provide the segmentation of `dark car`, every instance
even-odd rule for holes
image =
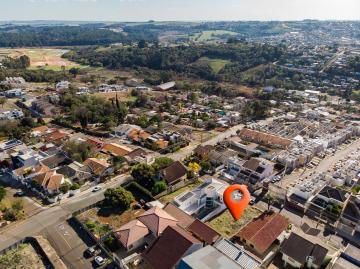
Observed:
[[[26,194],[22,191],[18,191],[12,196],[17,197],[22,197]]]

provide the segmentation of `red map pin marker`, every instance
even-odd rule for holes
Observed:
[[[225,203],[231,214],[236,221],[239,220],[250,201],[250,194],[247,188],[247,186],[243,185],[236,184],[230,186],[224,191],[223,196],[224,203]]]

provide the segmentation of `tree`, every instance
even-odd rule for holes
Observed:
[[[188,166],[188,167],[192,172],[196,174],[200,171],[201,167],[198,163],[194,162],[190,162]]]
[[[123,124],[127,115],[128,111],[128,109],[125,103],[119,102],[117,94],[116,95],[116,106],[117,112],[116,110],[117,120],[117,124]]]
[[[88,122],[88,110],[84,107],[78,107],[75,113],[79,121],[82,128],[85,129],[87,128]]]
[[[70,190],[71,184],[67,182],[63,183],[60,187],[60,191],[65,194],[66,193]]]
[[[21,199],[16,199],[11,205],[11,207],[14,211],[16,215],[22,210],[23,210],[23,200]]]
[[[157,157],[152,165],[154,167],[155,171],[158,171],[163,169],[169,166],[174,163],[174,160],[168,157],[159,157],[158,159]]]
[[[146,164],[138,164],[134,166],[131,172],[131,174],[138,183],[142,186],[148,189],[151,189],[154,184],[154,180],[156,173],[154,167]]]
[[[79,162],[83,162],[84,161],[93,155],[93,146],[90,144],[86,142],[79,142],[81,143],[74,141],[69,141],[64,144],[63,149],[69,156],[71,158]]]
[[[210,162],[208,161],[201,161],[200,164],[202,170],[205,171],[209,171],[212,167]]]
[[[167,188],[167,186],[165,182],[163,181],[159,181],[155,183],[152,189],[152,193],[155,195],[156,195],[166,190]]]
[[[128,209],[133,201],[135,200],[131,192],[130,192],[126,190],[122,187],[117,187],[119,188],[110,188],[105,191],[104,196],[105,196],[104,203],[108,206],[112,207],[113,208],[119,208],[123,210],[124,210]]]
[[[5,97],[1,97],[0,100],[0,104],[2,107],[3,108],[7,101],[7,98]]]
[[[199,98],[198,95],[198,93],[196,92],[191,92],[187,97],[188,101],[190,101],[192,103],[197,103]]]
[[[267,193],[264,199],[268,206],[268,211],[269,211],[271,207],[276,201],[276,199],[272,194],[268,193],[268,195]]]
[[[1,201],[5,198],[6,194],[6,189],[4,187],[0,186],[0,201]]]
[[[147,45],[147,44],[145,40],[143,39],[139,41],[138,44],[138,48],[142,49],[148,46]]]
[[[73,183],[70,188],[70,190],[76,190],[80,189],[80,185],[77,183]]]
[[[74,78],[76,78],[76,77],[79,73],[80,69],[75,67],[74,67],[70,69],[69,72],[69,73],[73,75]]]

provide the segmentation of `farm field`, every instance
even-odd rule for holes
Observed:
[[[203,57],[199,59],[198,62],[208,64],[216,74],[219,73],[220,70],[225,67],[226,64],[230,63],[230,61],[222,59],[212,59],[205,57]]]
[[[67,69],[74,67],[82,67],[78,64],[70,61],[60,57],[68,51],[64,49],[52,48],[24,48],[14,49],[2,48],[0,51],[0,57],[4,57],[6,56],[10,57],[15,58],[19,57],[23,55],[27,55],[30,59],[30,69],[37,69],[41,68],[47,70],[51,70],[58,71],[62,70],[63,65]]]
[[[225,35],[230,36],[234,36],[238,35],[238,33],[224,30],[213,30],[211,31],[204,31],[200,34],[194,37],[195,41],[203,42],[210,41]]]

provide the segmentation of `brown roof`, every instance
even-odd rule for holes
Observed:
[[[92,172],[96,175],[100,175],[105,172],[106,169],[110,167],[110,165],[106,160],[102,160],[94,158],[87,158],[89,159],[85,160],[83,164],[89,166]]]
[[[206,145],[204,146],[200,145],[198,146],[194,149],[194,153],[201,156],[208,155],[215,147],[211,145]]]
[[[265,212],[261,215],[255,219],[240,230],[236,237],[243,239],[252,244],[256,247],[256,249],[263,253],[268,249],[282,232],[287,228],[289,223],[287,219],[281,215],[273,212]]]
[[[210,245],[214,244],[220,237],[220,234],[218,233],[213,229],[204,223],[197,219],[188,227],[188,231],[189,231],[199,239],[204,242]]]
[[[45,125],[43,126],[36,127],[32,129],[32,132],[37,132],[42,133],[46,132],[49,128]]]
[[[292,141],[292,140],[278,136],[263,132],[261,132],[245,128],[240,131],[240,137],[245,140],[249,140],[253,142],[267,144],[267,145],[271,145],[283,148],[286,148],[291,145]]]
[[[251,158],[251,159],[246,161],[246,162],[242,165],[246,168],[253,171],[257,171],[256,170],[260,163],[260,160],[259,160],[255,158]]]
[[[160,208],[155,206],[147,211],[140,215],[137,219],[147,226],[147,227],[155,236],[159,236],[168,226],[175,226],[178,222],[178,220]]]
[[[63,175],[59,174],[55,174],[57,173],[54,171],[50,171],[42,173],[41,173],[32,178],[40,185],[46,188],[51,190],[55,190],[59,189],[60,186],[63,179]]]
[[[303,265],[305,264],[307,257],[311,256],[314,258],[313,263],[318,266],[321,265],[328,251],[327,249],[317,244],[314,244],[306,239],[294,233],[292,233],[284,242],[281,246],[281,252]]]
[[[179,161],[177,161],[175,162],[166,168],[162,170],[161,171],[162,178],[165,179],[168,184],[171,184],[187,174],[187,168]]]
[[[110,152],[112,155],[119,156],[124,156],[132,151],[133,150],[128,147],[114,143],[109,143],[111,144],[106,144],[103,146],[103,150],[106,151]]]
[[[194,222],[194,218],[183,211],[177,207],[173,204],[172,203],[168,203],[163,209],[165,211],[169,214],[175,218],[180,222],[176,223],[181,227],[183,228],[187,228],[190,224]]]
[[[159,238],[143,253],[143,257],[145,261],[151,268],[156,269],[172,269],[179,261],[188,250],[195,244],[202,244],[197,239],[187,232],[178,226],[169,226]]]
[[[47,136],[46,140],[49,142],[54,141],[61,139],[62,139],[68,136],[69,134],[60,130],[57,130]]]
[[[163,149],[167,147],[169,142],[165,140],[161,139],[160,139],[155,142],[157,146],[161,149]]]
[[[147,155],[147,153],[144,149],[140,148],[138,148],[134,150],[127,154],[126,156],[130,158],[131,159],[135,159],[133,158],[145,156]]]
[[[149,232],[148,228],[141,222],[137,220],[134,220],[122,226],[114,233],[115,237],[119,240],[122,245],[127,248],[146,236]]]

